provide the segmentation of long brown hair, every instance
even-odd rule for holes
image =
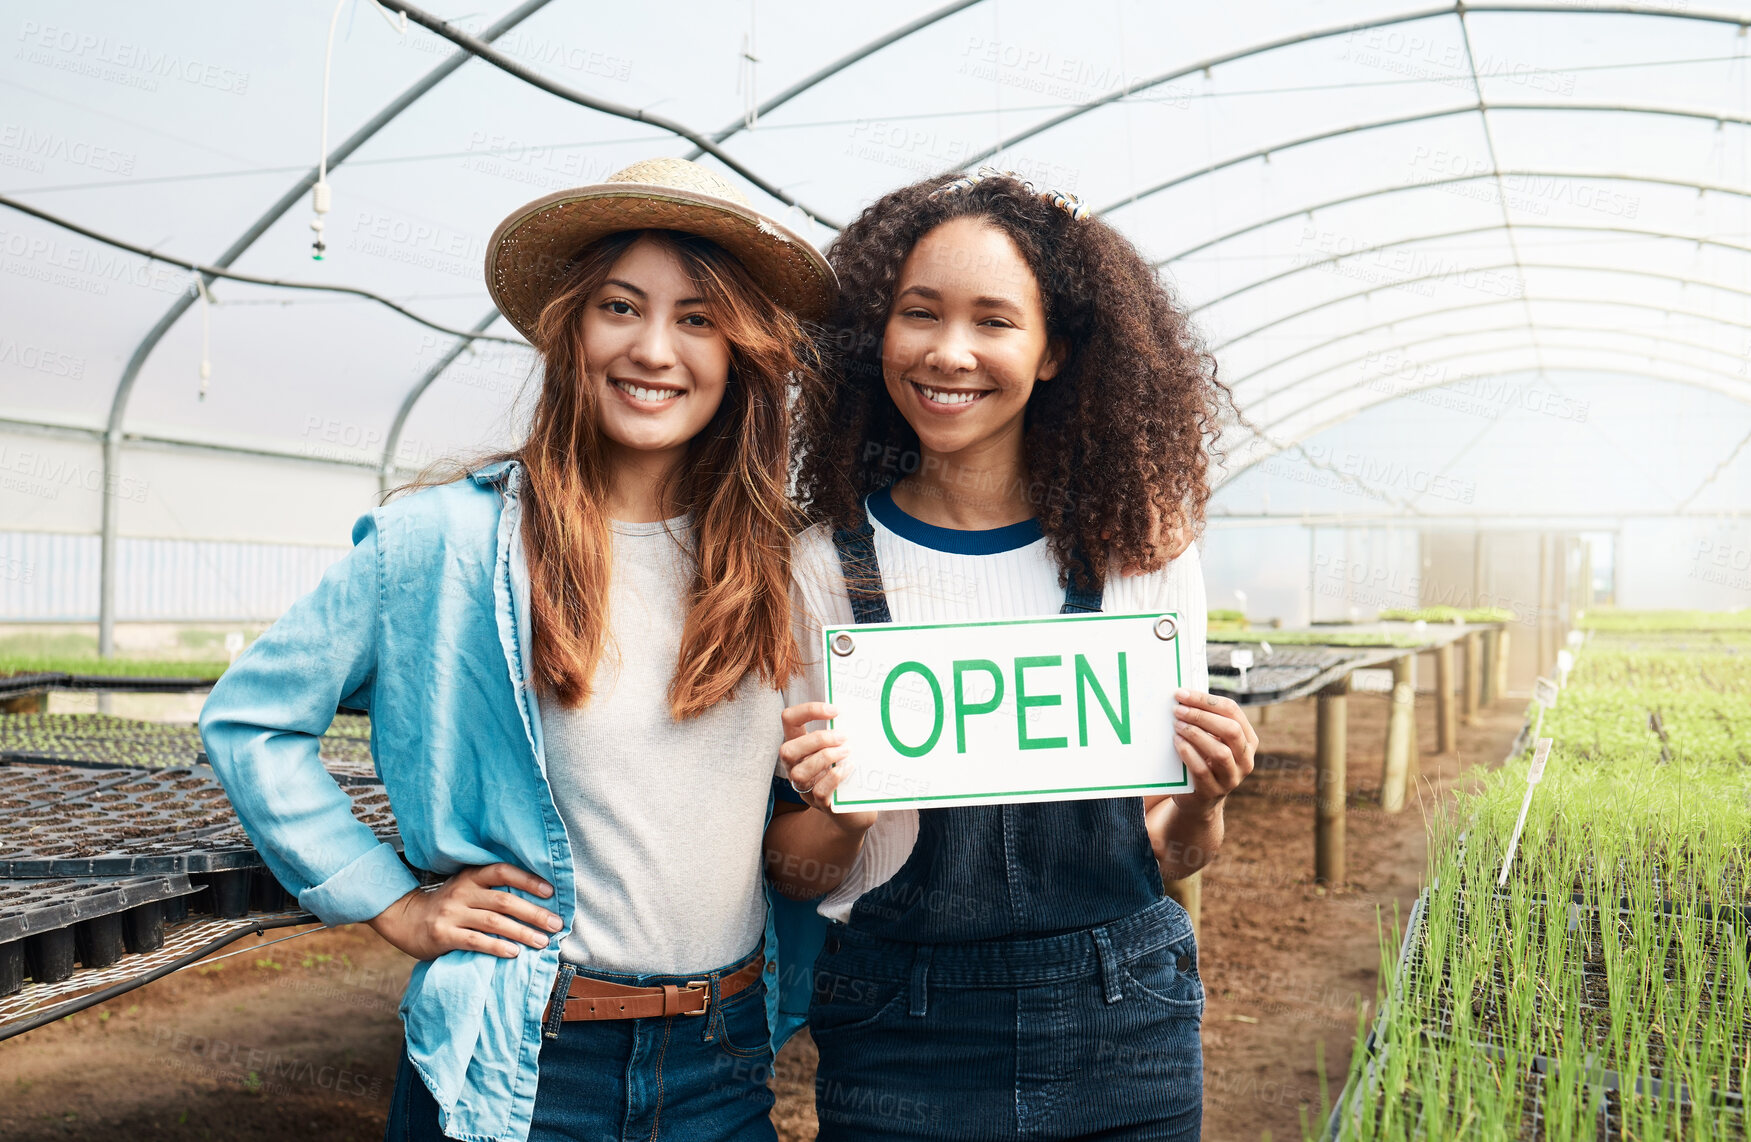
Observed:
[[[730,374],[722,405],[689,446],[686,458],[662,492],[663,502],[691,515],[692,533],[686,542],[695,573],[668,702],[677,721],[696,715],[728,696],[751,671],[776,687],[796,673],[800,665],[791,625],[791,541],[799,522],[786,494],[791,440],[790,387],[817,387],[819,372],[815,352],[797,320],[759,287],[738,260],[707,239],[677,231],[621,232],[599,240],[578,254],[564,284],[542,310],[533,341],[544,362],[544,379],[523,446],[503,455],[524,466],[522,528],[531,584],[532,658],[536,679],[567,708],[585,703],[608,636],[607,597],[612,564],[605,449],[598,416],[599,391],[587,379],[581,319],[617,260],[640,238],[650,238],[674,254],[706,302],[731,351]]]
[[[1189,322],[1147,262],[1124,236],[1098,218],[1075,219],[1013,178],[989,177],[958,193],[935,194],[947,177],[930,179],[890,192],[869,207],[841,233],[827,252],[842,287],[835,313],[821,339],[835,383],[805,392],[799,402],[802,449],[796,492],[811,517],[844,527],[857,519],[863,498],[915,469],[920,459],[918,438],[887,394],[880,357],[885,328],[902,265],[922,236],[952,218],[976,217],[1009,235],[1038,281],[1050,335],[1064,341],[1068,354],[1054,381],[1034,387],[1025,422],[1029,494],[1064,578],[1096,586],[1115,568],[1155,571],[1197,536],[1209,495],[1207,447],[1216,437],[1217,414],[1229,396]]]

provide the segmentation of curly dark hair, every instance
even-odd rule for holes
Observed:
[[[986,177],[965,189],[932,196],[951,179],[931,178],[889,193],[869,206],[827,250],[842,287],[836,311],[817,336],[833,382],[801,394],[797,403],[801,447],[795,494],[808,517],[842,528],[858,520],[862,499],[917,467],[920,442],[886,392],[880,360],[884,331],[903,263],[922,236],[952,218],[979,217],[1010,237],[1039,283],[1050,337],[1060,339],[1068,352],[1054,381],[1034,387],[1026,412],[1025,439],[1030,498],[1061,569],[1061,580],[1093,587],[1105,581],[1110,566],[1145,571],[1159,569],[1199,533],[1209,495],[1207,442],[1214,444],[1219,403],[1229,398],[1211,358],[1150,265],[1120,232],[1096,217],[1077,220],[1014,177]]]

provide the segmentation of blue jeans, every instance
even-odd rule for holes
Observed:
[[[767,1085],[772,1062],[767,1030],[764,979],[722,1002],[713,1002],[707,1015],[562,1022],[558,1039],[543,1039],[539,1078],[529,1142],[603,1142],[638,1139],[642,1142],[776,1142],[769,1114],[775,1100]],[[441,1142],[437,1105],[403,1052],[384,1142]],[[579,968],[576,974],[638,986],[681,984],[700,977],[614,973]],[[710,975],[728,975],[755,958],[758,951],[745,958]]]
[[[1061,935],[929,945],[884,940],[835,923],[817,963],[809,1023],[820,1054],[816,1096],[821,1142],[860,1140],[1156,1139],[1192,1142],[1200,1136],[1202,1081],[1200,1030],[1204,999],[1190,919],[1176,901],[1167,898],[1109,924]]]

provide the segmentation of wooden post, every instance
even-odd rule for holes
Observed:
[[[1499,697],[1508,695],[1508,688],[1510,637],[1508,628],[1505,624],[1497,634],[1496,659],[1496,681],[1495,694]]]
[[[1267,704],[1251,708],[1247,710],[1248,717],[1255,727],[1261,727],[1268,724],[1271,706]]]
[[[1474,724],[1479,707],[1478,700],[1481,674],[1480,651],[1481,636],[1475,631],[1463,636],[1465,655],[1465,670],[1462,682],[1461,722],[1468,725]]]
[[[1495,701],[1497,695],[1498,635],[1496,630],[1491,629],[1481,632],[1482,649],[1479,694],[1479,704],[1486,708]]]
[[[1454,692],[1454,662],[1455,648],[1451,642],[1435,650],[1436,664],[1436,694],[1437,752],[1443,754],[1453,753],[1457,746],[1457,713]]]
[[[1345,878],[1344,836],[1345,832],[1347,696],[1351,679],[1347,676],[1319,691],[1317,710],[1315,861],[1315,882],[1335,887]]]
[[[1189,915],[1195,934],[1198,932],[1200,923],[1201,887],[1201,872],[1184,879],[1168,881],[1165,886],[1167,894],[1181,904]]]
[[[1393,681],[1380,796],[1383,810],[1388,813],[1398,813],[1404,806],[1411,762],[1415,746],[1415,720],[1414,655],[1407,654],[1391,662]]]

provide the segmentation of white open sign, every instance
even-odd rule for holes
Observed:
[[[874,624],[828,628],[823,633],[829,701],[839,710],[833,725],[849,736],[854,770],[832,795],[835,810],[888,809],[1096,798],[1186,792],[1191,783],[1174,745],[1173,696],[1182,678],[1176,615],[1103,613],[988,622],[920,625]]]

